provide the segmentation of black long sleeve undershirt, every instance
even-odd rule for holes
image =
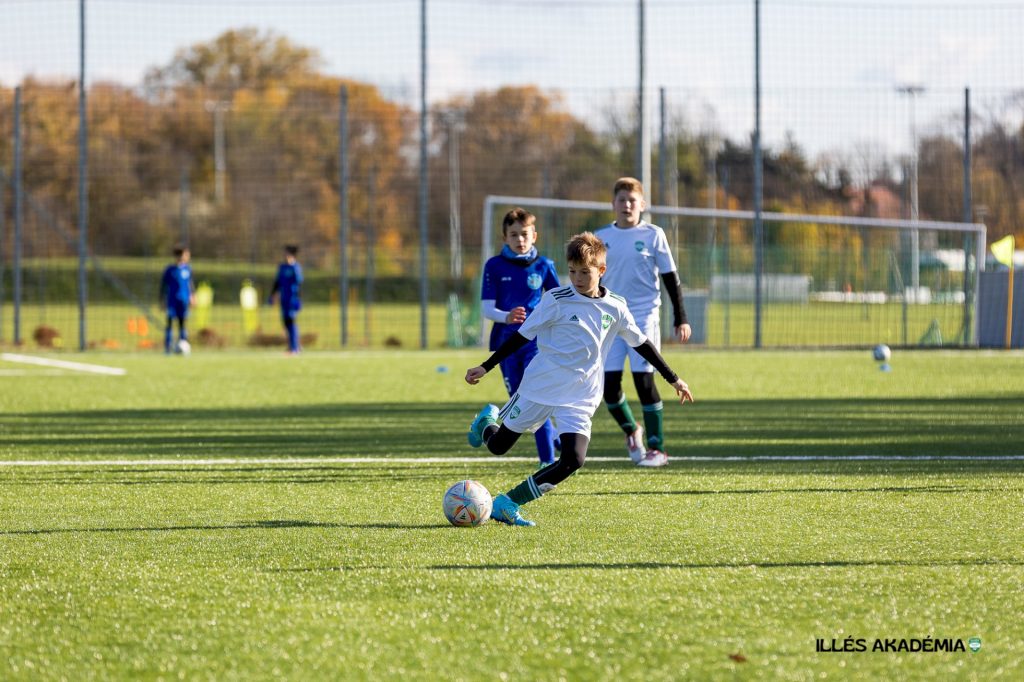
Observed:
[[[654,346],[649,339],[639,346],[633,348],[657,370],[664,380],[670,384],[674,384],[678,379],[678,375],[674,373],[655,346]]]
[[[634,348],[641,356],[650,363],[669,384],[673,384],[678,380],[678,376],[673,372],[657,349],[650,340],[646,340],[644,343]],[[481,365],[488,373],[503,360],[531,341],[517,332],[513,334],[486,360]]]
[[[688,324],[686,312],[684,307],[681,289],[681,284],[677,272],[673,271],[661,275],[663,285],[671,303],[673,314],[673,326],[677,327],[684,324]]]
[[[480,365],[488,372],[500,363],[504,359],[508,357],[531,341],[517,332],[508,337],[496,351],[486,360]]]

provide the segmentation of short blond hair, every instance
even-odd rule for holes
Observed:
[[[637,179],[632,177],[620,177],[615,183],[613,189],[613,198],[621,191],[635,192],[640,194],[642,197],[644,194],[643,184]]]
[[[604,242],[591,232],[584,232],[572,236],[566,245],[566,261],[570,264],[580,265],[586,267],[598,267],[605,264],[607,248]]]

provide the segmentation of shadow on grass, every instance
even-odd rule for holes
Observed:
[[[569,492],[565,495],[580,496],[666,496],[743,495],[776,494],[798,494],[802,493],[821,494],[837,493],[841,494],[854,493],[911,494],[953,494],[981,492],[1001,492],[1018,489],[1024,486],[1023,482],[1021,486],[1000,488],[996,487],[944,486],[933,485],[869,487],[785,488],[700,490],[631,490],[580,492]]]
[[[276,456],[295,457],[468,455],[474,453],[465,443],[465,430],[480,406],[475,403],[404,402],[363,404],[320,404],[239,408],[96,410],[0,414],[0,433],[4,434],[6,458],[134,458]],[[665,405],[667,450],[678,455],[718,457],[773,456],[1020,456],[1024,450],[1024,414],[1020,411],[1021,397],[903,399],[758,400],[704,401],[681,408]],[[602,408],[596,414],[590,455],[622,455],[621,434]],[[533,453],[532,439],[524,439],[512,452],[520,455]]]
[[[341,484],[363,485],[380,482],[395,483],[426,481],[436,482],[439,478],[465,476],[468,464],[454,464],[436,463],[429,468],[390,468],[389,464],[373,464],[364,465],[352,464],[332,466],[311,464],[307,466],[210,467],[202,464],[191,467],[134,469],[129,471],[104,468],[55,468],[43,471],[31,470],[2,481],[2,485],[21,486],[34,486],[42,484],[76,486],[217,485],[296,485]]]
[[[44,529],[0,530],[0,536],[94,533],[162,532],[244,530],[290,529],[310,528],[315,529],[433,529],[450,527],[447,523],[425,524],[410,524],[382,522],[378,523],[326,523],[295,520],[268,520],[234,524],[208,525],[190,525],[143,527],[56,528]]]
[[[1007,560],[981,559],[949,560],[945,559],[934,561],[851,560],[791,562],[718,562],[698,563],[676,562],[633,562],[611,563],[582,562],[570,563],[504,564],[479,565],[463,564],[423,566],[423,570],[438,571],[559,571],[589,570],[655,570],[672,569],[695,570],[730,569],[779,569],[884,568],[888,567],[901,568],[983,567],[987,566],[1000,567],[1024,566],[1024,561],[1016,559]],[[265,570],[270,573],[304,573],[341,572],[367,570],[393,570],[395,566],[375,565],[338,565],[334,566],[300,567]]]
[[[594,569],[611,570],[682,569],[745,569],[749,568],[768,569],[802,568],[919,567],[1022,566],[1024,561],[1017,559],[1003,561],[991,559],[976,559],[954,560],[943,559],[935,561],[897,560],[852,560],[792,562],[711,562],[707,563],[661,562],[589,563],[563,563],[468,565],[430,565],[426,569],[441,571],[474,570],[484,571],[495,570],[590,570]]]

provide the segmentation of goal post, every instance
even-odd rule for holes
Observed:
[[[668,206],[648,206],[649,220],[665,229],[684,287],[684,305],[695,328],[693,337],[709,347],[753,347],[757,320],[763,325],[763,347],[844,348],[868,347],[881,343],[903,347],[925,346],[972,347],[978,344],[976,317],[980,276],[986,253],[986,226],[979,223],[923,221],[817,214],[760,213],[765,230],[761,287],[754,287],[754,211]],[[571,234],[604,226],[611,220],[611,202],[581,201],[490,194],[483,203],[480,269],[500,248],[501,218],[507,210],[519,206],[537,215],[538,251],[554,260],[558,271],[565,274],[563,246]],[[480,336],[484,339],[488,324],[481,320]]]

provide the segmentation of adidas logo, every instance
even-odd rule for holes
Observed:
[[[569,319],[570,322],[578,322],[580,321],[577,315],[573,314]]]

